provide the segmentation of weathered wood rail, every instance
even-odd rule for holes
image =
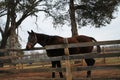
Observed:
[[[19,56],[21,57],[14,56],[0,57],[0,61],[3,61],[4,63],[4,60],[9,59],[13,59],[12,62],[12,63],[16,64],[21,63],[25,64],[29,62],[38,62],[42,61],[40,62],[48,61],[63,60],[67,60],[67,63],[69,58],[69,60],[76,59],[92,58],[97,58],[112,57],[116,57],[120,56],[120,51],[117,51],[113,52],[105,52],[108,54],[101,54],[96,52],[92,53],[88,54],[90,53],[75,55],[69,55],[67,51],[67,56],[63,56],[55,57],[47,59],[42,59],[42,60],[38,58],[39,59],[26,59],[22,58],[25,56]],[[30,50],[41,50],[45,49],[43,50],[48,49],[46,50],[51,49],[55,49],[64,48],[68,49],[66,48],[79,47],[93,46],[100,45],[109,45],[116,44],[120,44],[120,40],[114,40],[110,41],[106,41],[94,42],[84,43],[66,44],[68,45],[64,44],[54,45],[49,45],[49,46],[34,48]],[[73,67],[71,68],[70,65],[68,69],[70,69],[72,70],[68,71],[69,73],[68,72],[65,80],[82,80],[80,79],[72,79],[72,77],[70,78],[68,77],[72,75],[70,74],[68,74],[72,72],[69,71],[76,71],[88,70],[92,70],[107,69],[120,69],[120,65],[118,64],[119,65],[114,65],[100,66],[96,66],[90,67],[92,66],[86,67]],[[40,71],[38,72],[44,71],[42,72],[47,71],[49,72],[54,71],[62,71],[67,72],[67,70],[66,70],[67,66],[66,64],[66,67],[66,68],[62,68],[52,69],[51,68],[47,69],[43,68],[37,68],[32,70],[35,71]],[[15,51],[27,51],[29,50],[23,49],[0,49],[0,52]],[[30,70],[28,69],[23,70],[25,72],[29,72]],[[17,71],[20,72],[18,71],[22,72],[22,70],[15,70],[16,71]],[[58,80],[60,79],[56,79],[54,80]],[[12,71],[14,71],[13,69]],[[44,80],[43,78],[42,80]],[[60,80],[62,80],[61,78]]]
[[[64,48],[69,47],[67,48],[78,47],[83,47],[90,46],[103,45],[107,45],[116,44],[120,44],[120,40],[113,40],[109,41],[105,41],[91,42],[86,42],[80,43],[76,43],[66,44],[68,45],[64,44],[52,45],[48,45],[44,47],[38,47],[31,49],[30,50],[44,50],[55,49]],[[30,51],[26,49],[0,49],[0,52],[15,51]]]
[[[116,57],[120,56],[120,52],[114,52],[105,54],[89,53],[83,54],[71,55],[69,56],[69,60],[78,59],[92,58],[99,58],[108,57],[106,58],[111,57]],[[33,58],[27,59],[18,59],[12,62],[16,64],[21,63],[25,64],[29,62],[34,62],[32,63],[37,62],[41,62],[54,61],[61,60],[65,60],[68,58],[65,56],[61,56],[57,57],[54,57],[46,59]],[[12,57],[15,58],[15,56]],[[8,58],[10,58],[9,56]]]

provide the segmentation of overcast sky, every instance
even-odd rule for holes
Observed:
[[[70,26],[67,26],[67,25],[63,27],[55,28],[54,29],[50,18],[45,19],[43,13],[39,13],[39,15],[37,21],[38,26],[35,24],[36,20],[36,18],[34,17],[29,17],[26,19],[25,20],[21,25],[21,27],[19,29],[19,36],[21,37],[21,41],[20,41],[22,45],[22,49],[23,47],[24,49],[27,42],[27,38],[28,36],[27,31],[31,31],[32,30],[38,33],[42,33],[50,35],[58,35],[64,37],[70,37],[71,35],[71,30]],[[118,12],[115,14],[116,18],[117,19],[113,19],[111,23],[104,27],[98,28],[96,28],[89,26],[81,28],[78,31],[80,36],[81,35],[85,35],[93,37],[97,40],[99,41],[108,40],[117,40],[119,39],[120,41],[120,9],[119,7],[119,12]]]

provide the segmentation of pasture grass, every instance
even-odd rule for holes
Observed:
[[[99,64],[103,63],[104,65],[104,63],[107,64],[111,64],[120,63],[120,57],[112,57],[110,58],[96,58],[96,63]]]

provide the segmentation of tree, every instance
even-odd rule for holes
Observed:
[[[69,13],[70,17],[71,25],[72,36],[78,35],[77,27],[75,15],[75,11],[74,0],[70,0],[69,7]]]
[[[71,26],[72,36],[79,34],[77,32],[77,28],[80,28],[87,25],[92,25],[93,27],[97,27],[101,28],[99,27],[104,26],[107,24],[110,24],[111,20],[115,18],[113,15],[114,12],[118,10],[117,9],[120,3],[120,0],[62,0],[64,1],[59,0],[55,1],[53,0],[48,1],[50,2],[46,1],[46,2],[48,6],[48,2],[49,4],[50,7],[46,7],[49,13],[49,15],[47,13],[47,16],[51,16],[53,17],[53,23],[57,26],[61,26],[65,24],[69,24],[70,22]],[[54,5],[51,5],[52,4]]]
[[[37,7],[40,2],[45,1],[43,0],[11,0],[13,1],[9,0],[1,0],[0,3],[0,17],[2,17],[6,18],[5,25],[6,26],[0,26],[0,30],[2,37],[0,48],[0,49],[4,49],[6,46],[8,38],[11,39],[11,41],[10,39],[12,46],[11,44],[11,48],[13,48],[16,46],[14,45],[16,40],[15,41],[16,37],[15,39],[16,30],[23,21],[29,16],[34,16],[32,15],[36,16],[35,13],[39,11]],[[1,53],[0,55],[3,56],[4,56],[4,53]],[[1,68],[3,65],[3,63],[0,63]],[[19,18],[18,16],[19,14]]]
[[[25,18],[26,18],[31,15],[35,15],[35,11],[36,12],[38,11],[36,7],[40,1],[34,0],[11,0],[13,1],[7,0],[2,0],[0,3],[1,3],[0,6],[0,15],[1,17],[5,17],[6,19],[5,27],[3,26],[0,27],[0,31],[2,35],[2,39],[1,43],[0,48],[5,48],[6,43],[8,38],[11,34],[14,34],[16,30]],[[18,14],[21,14],[21,17],[18,17]]]

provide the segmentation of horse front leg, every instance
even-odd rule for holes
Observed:
[[[87,66],[93,66],[95,62],[95,60],[91,58],[92,59],[85,59],[85,61],[87,64]],[[87,73],[87,78],[91,77],[91,70],[88,70]]]
[[[55,67],[61,68],[61,64],[60,61],[52,61],[52,68],[57,68]],[[59,72],[60,78],[63,78],[63,73],[61,72]],[[52,78],[55,78],[55,72],[52,72]]]
[[[54,61],[52,61],[52,68],[55,68],[56,66],[56,62]],[[55,78],[55,72],[52,72],[52,78]]]

